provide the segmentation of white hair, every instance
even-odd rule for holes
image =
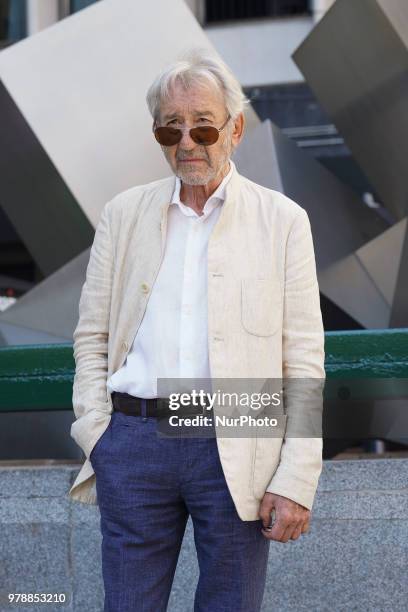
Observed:
[[[227,65],[212,52],[202,48],[195,48],[187,51],[176,61],[161,71],[149,88],[146,97],[148,108],[154,120],[158,119],[162,102],[171,96],[171,91],[175,83],[181,83],[184,88],[189,89],[192,85],[205,83],[216,87],[222,93],[227,111],[233,119],[244,110],[245,105],[249,103],[241,88],[240,84]]]

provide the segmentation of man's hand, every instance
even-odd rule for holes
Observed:
[[[259,514],[263,524],[262,532],[265,538],[285,543],[290,539],[295,540],[303,533],[307,532],[309,528],[310,514],[310,510],[288,498],[271,493],[266,492],[261,502]],[[271,516],[272,510],[275,510],[276,519],[269,531],[267,528],[271,526]]]

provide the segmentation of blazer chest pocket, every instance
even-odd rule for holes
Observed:
[[[282,293],[275,277],[267,277],[263,278],[249,278],[241,279],[241,316],[242,324],[246,331],[253,335],[262,336],[269,336],[275,333],[281,324],[282,314]]]

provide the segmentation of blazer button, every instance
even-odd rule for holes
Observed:
[[[122,342],[122,347],[125,352],[127,351],[129,347],[127,342],[123,341],[125,342]]]
[[[143,282],[141,285],[141,289],[143,293],[148,293],[149,291],[149,285],[148,287],[147,283]]]

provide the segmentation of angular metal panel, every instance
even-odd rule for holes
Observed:
[[[351,253],[389,227],[381,216],[362,202],[359,197],[328,170],[289,139],[270,120],[266,120],[246,136],[234,154],[234,159],[239,170],[250,179],[264,186],[282,192],[307,210],[312,228],[318,270],[324,268]]]
[[[337,0],[295,52],[293,58],[320,102],[333,121],[369,180],[380,196],[385,206],[391,210],[397,221],[408,214],[408,182],[406,178],[406,162],[408,154],[408,2],[404,0]]]
[[[398,270],[398,275],[394,297],[390,322],[390,327],[408,327],[408,231],[406,231]]]
[[[83,251],[92,242],[94,230],[90,222],[18,108],[0,80],[0,113],[1,119],[0,170],[0,203],[7,217],[44,276],[51,274],[68,261]]]
[[[71,341],[74,330],[78,320],[78,305],[82,287],[85,281],[90,249],[89,248],[57,271],[45,279],[17,300],[17,302],[0,315],[0,345],[48,343]]]
[[[400,276],[401,269],[408,270],[408,261],[403,261],[405,246],[407,242],[407,219],[403,219],[385,232],[359,249],[353,254],[320,271],[319,276],[319,286],[322,293],[341,306],[343,310],[351,316],[366,328],[380,328],[408,326],[408,308],[403,308],[403,298],[407,283],[402,282]],[[401,297],[399,292],[402,286]]]
[[[0,202],[9,215],[18,233],[45,274],[49,274],[89,246],[103,205],[116,194],[132,186],[159,179],[172,173],[152,132],[152,121],[145,100],[147,89],[158,72],[189,46],[198,46],[214,49],[183,0],[157,0],[141,4],[132,0],[103,0],[0,52],[0,78],[4,87],[0,102],[3,129],[8,136],[0,142]],[[250,126],[259,122],[250,107],[247,115]]]

